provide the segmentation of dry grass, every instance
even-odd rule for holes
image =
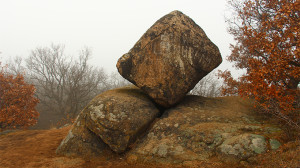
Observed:
[[[276,151],[272,151],[258,156],[255,158],[254,158],[256,163],[258,166],[256,167],[263,168],[274,168],[278,167],[285,168],[300,168],[300,141],[298,138],[298,140],[290,142],[287,142],[289,143],[283,145],[280,149]]]
[[[267,153],[254,157],[250,163],[246,162],[236,163],[223,163],[216,158],[212,158],[204,162],[196,161],[190,161],[180,165],[159,165],[138,163],[133,165],[128,164],[124,156],[117,157],[109,156],[94,158],[76,158],[60,157],[55,154],[56,149],[64,137],[66,136],[70,126],[59,129],[41,130],[26,130],[13,132],[6,134],[0,136],[0,168],[30,168],[34,167],[38,168],[42,167],[59,168],[77,168],[79,167],[90,168],[113,167],[111,168],[119,167],[138,168],[143,167],[147,168],[154,167],[194,167],[217,168],[254,167],[265,168],[275,168],[279,167],[300,168],[300,140],[296,140],[289,142],[284,145],[277,151],[268,151]],[[251,108],[246,101],[241,99],[236,101],[237,98],[232,97],[221,100],[223,104],[227,104],[229,109],[225,109],[222,105],[222,110],[226,112],[225,114],[235,118],[241,111],[247,111]],[[212,105],[216,104],[212,101],[207,103],[213,103]]]
[[[296,168],[300,167],[300,142],[299,140],[288,143],[284,145],[277,151],[271,151],[253,158],[251,163],[222,163],[216,158],[212,158],[206,162],[194,161],[187,162],[182,165],[164,165],[144,164],[140,163],[132,165],[128,164],[123,155],[117,158],[108,156],[95,158],[76,158],[60,157],[55,154],[55,150],[70,128],[70,126],[59,129],[43,130],[28,130],[9,133],[5,135],[0,135],[0,168],[31,168],[35,167],[37,168],[41,167],[60,168],[78,168],[76,167],[95,168],[107,167],[116,168],[124,168],[128,167],[137,168],[141,167],[150,168],[155,167],[159,168],[170,167],[190,167],[221,168],[248,167],[271,168],[283,167],[290,168]]]

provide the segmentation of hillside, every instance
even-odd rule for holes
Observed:
[[[62,140],[67,134],[71,127],[71,125],[60,129],[40,130],[22,130],[0,135],[0,167],[16,168],[21,167],[29,168],[34,167],[71,168],[80,167],[91,168],[98,167],[96,168],[105,167],[183,167],[242,167],[295,167],[300,166],[300,141],[285,142],[285,134],[278,135],[281,142],[284,143],[277,151],[268,151],[264,154],[259,155],[253,158],[251,162],[229,163],[231,162],[224,163],[213,157],[208,160],[202,161],[188,162],[183,165],[163,165],[153,164],[153,165],[138,163],[131,163],[130,160],[126,160],[124,156],[118,156],[114,155],[94,158],[83,158],[75,157],[71,158],[58,156],[54,153]],[[239,98],[231,97],[227,98],[218,98],[219,101],[221,99],[228,104],[228,108],[237,109],[244,111],[252,107],[246,101]],[[232,113],[226,113],[230,116],[236,114]]]

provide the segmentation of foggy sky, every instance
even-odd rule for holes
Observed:
[[[146,30],[160,18],[174,10],[179,10],[194,20],[205,32],[212,42],[218,46],[224,59],[220,69],[232,68],[228,63],[224,62],[225,58],[230,53],[229,44],[233,42],[232,37],[226,32],[226,25],[224,17],[226,6],[226,0],[152,0],[148,1],[144,0],[111,0],[107,1],[99,0],[0,0],[0,61],[16,56],[28,57],[30,51],[38,47],[50,46],[52,42],[53,44],[65,44],[67,55],[73,56],[77,56],[80,49],[86,46],[92,49],[92,58],[90,62],[94,65],[104,68],[107,72],[116,71],[115,65],[119,57],[129,51]]]

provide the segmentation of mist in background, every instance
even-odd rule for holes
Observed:
[[[52,44],[61,44],[65,45],[65,52],[71,56],[78,55],[79,50],[84,47],[90,48],[92,55],[90,63],[98,67],[102,67],[108,72],[116,71],[115,65],[119,57],[128,52],[148,28],[152,26],[158,19],[174,10],[179,10],[193,19],[205,32],[212,42],[216,44],[219,48],[223,58],[223,62],[218,69],[232,69],[231,65],[224,58],[230,54],[229,44],[233,42],[232,37],[227,33],[225,20],[226,8],[226,0],[212,0],[208,1],[200,0],[188,0],[184,1],[174,0],[166,0],[162,1],[156,0],[149,1],[133,0],[113,0],[109,1],[89,0],[22,0],[0,1],[0,60],[6,60],[16,56],[27,58],[32,50],[38,47],[48,46]]]

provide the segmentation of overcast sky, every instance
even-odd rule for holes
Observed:
[[[194,20],[206,33],[213,43],[219,47],[224,61],[225,57],[230,54],[229,44],[233,42],[231,37],[226,30],[227,26],[224,19],[226,4],[226,0],[122,0],[24,0],[0,0],[0,60],[4,60],[10,57],[19,56],[27,58],[31,50],[41,46],[50,46],[52,42],[53,44],[65,44],[67,55],[77,55],[79,50],[86,46],[92,49],[93,56],[90,62],[94,65],[104,68],[107,72],[116,71],[115,65],[119,57],[130,50],[137,41],[150,26],[160,18],[174,10],[179,10]],[[232,68],[228,63],[222,63],[221,69]]]

